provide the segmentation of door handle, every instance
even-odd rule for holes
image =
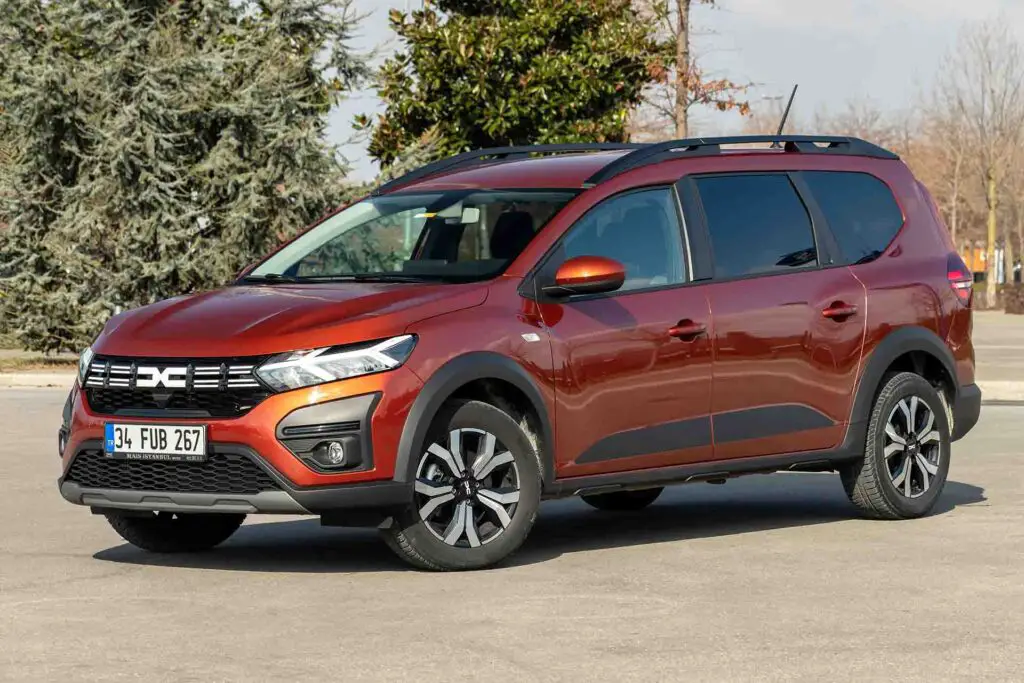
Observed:
[[[698,323],[687,319],[680,322],[668,330],[669,335],[685,341],[691,341],[705,334],[707,328],[704,323]]]
[[[856,306],[848,304],[844,302],[839,301],[833,303],[822,311],[822,315],[826,318],[838,321],[842,321],[856,315],[858,310]]]

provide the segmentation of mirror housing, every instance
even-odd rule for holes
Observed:
[[[625,268],[621,263],[613,259],[599,256],[580,256],[566,260],[556,271],[554,284],[543,286],[542,291],[549,296],[560,297],[582,294],[595,294],[612,292],[619,289],[625,282]]]

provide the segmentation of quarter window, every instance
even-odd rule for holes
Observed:
[[[668,187],[634,192],[610,198],[592,209],[572,227],[560,246],[561,253],[556,262],[580,256],[601,256],[617,260],[625,266],[626,280],[621,290],[634,290],[683,283],[685,279],[681,233],[674,194]]]
[[[903,225],[903,215],[888,186],[880,180],[866,173],[842,172],[804,172],[803,176],[827,220],[844,259],[848,263],[863,263],[874,259],[881,255]]]
[[[716,278],[734,277],[787,271],[798,268],[816,265],[818,261],[812,225],[808,212],[787,175],[734,175],[698,178],[696,182],[710,233]]]

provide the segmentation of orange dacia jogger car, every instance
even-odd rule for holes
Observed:
[[[205,550],[227,539],[250,513],[318,514],[326,525],[378,525],[392,548],[413,565],[431,569],[469,569],[496,563],[524,543],[542,499],[576,495],[600,510],[635,510],[654,502],[664,485],[783,470],[838,471],[853,504],[868,517],[895,519],[925,515],[940,496],[950,464],[951,444],[976,425],[982,398],[974,382],[971,281],[926,190],[894,154],[856,138],[778,136],[684,140],[646,145],[554,145],[473,151],[422,167],[319,223],[223,289],[170,299],[114,316],[81,359],[78,382],[67,400],[60,436],[63,498],[103,514],[126,541],[156,552]]]

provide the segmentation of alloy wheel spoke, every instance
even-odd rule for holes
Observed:
[[[912,472],[914,464],[913,459],[908,456],[905,465],[906,475],[903,483],[904,493],[907,498],[912,497]]]
[[[442,505],[454,499],[455,495],[452,493],[447,493],[429,500],[424,506],[420,508],[420,517],[425,521]]]
[[[429,480],[417,479],[415,483],[415,492],[432,498],[454,492],[453,487],[449,484],[438,484]]]
[[[933,442],[940,442],[940,433],[936,430],[932,430],[923,436],[919,439],[919,443],[923,445],[923,444]]]
[[[911,466],[911,458],[907,455],[903,461],[901,469],[892,479],[893,485],[898,489],[903,485],[906,480],[909,480],[909,474]]]
[[[444,543],[455,546],[466,530],[466,516],[470,514],[468,501],[462,501],[456,507],[452,519],[444,532]]]
[[[891,422],[886,425],[885,430],[886,435],[896,444],[905,445],[907,441],[901,436],[900,436],[896,430],[894,425]]]
[[[472,466],[473,475],[477,480],[482,480],[492,473],[496,468],[514,461],[514,457],[511,452],[505,451],[495,454],[493,452],[493,437],[491,437],[492,441],[491,450],[490,454],[483,453],[477,457]]]
[[[909,421],[907,425],[907,433],[912,434],[916,433],[917,416],[919,404],[919,399],[916,395],[911,397],[909,406],[910,414]]]
[[[478,499],[481,504],[493,511],[503,529],[508,527],[511,522],[511,519],[503,504],[490,496],[495,494],[489,490],[480,490],[478,493]],[[515,492],[516,500],[518,500],[518,492]]]
[[[924,426],[924,427],[915,433],[919,441],[922,441],[926,435],[932,432],[935,420],[934,415],[931,410],[926,407],[926,411],[927,415]]]
[[[897,443],[893,443],[885,447],[883,454],[886,459],[891,458],[894,454],[901,453],[906,449],[903,445]]]
[[[485,489],[483,488],[478,490],[478,495],[485,497],[497,503],[504,505],[510,505],[518,502],[520,497],[520,490],[512,489]]]
[[[922,454],[918,453],[917,456],[917,462],[926,474],[933,476],[937,474],[939,469],[937,465],[932,463]]]
[[[922,481],[922,493],[928,490],[930,483],[930,479],[928,470],[924,465],[924,460],[919,454],[915,460],[915,464],[921,473]]]
[[[461,464],[461,457],[457,460],[454,454],[435,442],[429,446],[428,451],[442,461],[452,475],[458,477],[463,474],[464,468]]]
[[[913,419],[910,407],[908,404],[906,399],[902,399],[898,402],[897,406],[904,416],[906,428],[908,433],[912,433],[912,429]]]
[[[461,441],[462,430],[456,429],[449,432],[449,448],[455,462],[459,469],[459,474],[465,473],[466,469],[465,460],[463,455],[462,440]]]
[[[466,503],[467,507],[467,511],[465,515],[465,533],[470,546],[471,547],[477,547],[481,545],[477,528],[474,512],[467,501]]]

